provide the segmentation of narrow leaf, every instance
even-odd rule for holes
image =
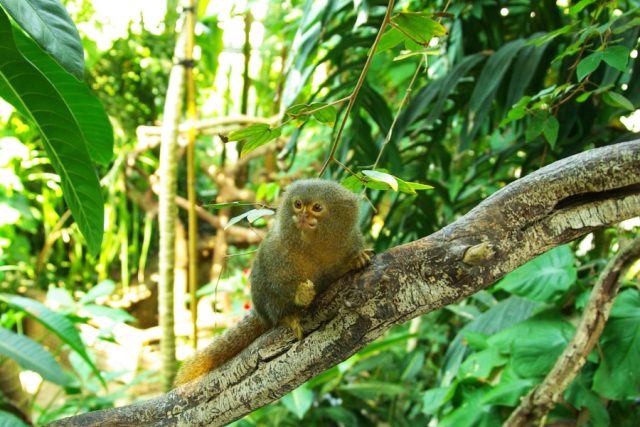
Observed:
[[[247,220],[251,223],[252,223],[261,217],[274,215],[275,213],[273,210],[269,209],[254,209],[250,211],[249,211],[247,216]]]
[[[84,75],[84,52],[79,34],[74,24],[62,3],[58,0],[0,0],[0,3],[12,17],[36,42],[70,73],[80,80]]]
[[[614,92],[606,92],[603,96],[604,101],[608,104],[615,107],[620,107],[630,111],[636,110],[634,106],[630,100],[624,96],[618,93]]]

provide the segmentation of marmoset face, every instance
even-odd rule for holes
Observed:
[[[293,212],[292,219],[297,228],[302,231],[311,231],[315,230],[321,226],[323,218],[328,214],[326,204],[318,200],[303,200],[302,198],[294,197],[291,206]]]

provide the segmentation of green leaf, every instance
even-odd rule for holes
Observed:
[[[375,54],[381,53],[394,47],[401,43],[406,37],[402,32],[397,29],[393,27],[389,27],[382,36],[376,50]]]
[[[33,340],[23,335],[19,335],[7,329],[0,327],[0,354],[14,360],[25,369],[33,371],[37,373],[46,380],[64,386],[69,385],[70,379],[49,351]]]
[[[240,215],[234,217],[230,219],[225,227],[225,230],[235,224],[246,218],[251,223],[261,217],[274,214],[274,211],[269,209],[252,209]]]
[[[393,191],[398,191],[398,180],[394,176],[387,173],[374,170],[363,170],[362,173],[365,176],[376,182],[387,184]]]
[[[618,70],[618,71],[625,72],[627,67],[628,61],[630,56],[630,52],[628,48],[624,46],[617,45],[617,46],[608,47],[602,54],[602,59],[610,66]]]
[[[74,24],[66,10],[59,0],[0,0],[0,3],[12,17],[36,42],[70,73],[80,80],[84,77],[84,52],[79,34]]]
[[[547,120],[548,115],[544,112],[539,110],[535,110],[531,115],[528,121],[528,124],[525,133],[525,138],[526,142],[530,142],[538,136],[544,131],[545,124]]]
[[[568,343],[574,332],[574,327],[562,319],[560,315],[554,312],[546,312],[519,323],[492,336],[489,340],[491,346],[504,350],[510,349],[512,354],[511,363],[518,376],[525,378],[539,378],[546,375]]]
[[[559,129],[559,123],[555,116],[549,115],[546,120],[544,126],[543,133],[550,146],[554,148],[557,140]]]
[[[110,307],[93,304],[88,304],[84,306],[85,310],[95,317],[104,317],[120,323],[130,322],[133,323],[137,319],[124,310]]]
[[[391,24],[408,37],[420,45],[426,46],[433,37],[439,37],[447,34],[446,28],[436,21],[430,18],[430,14],[409,12],[402,12],[391,18]]]
[[[81,232],[85,236],[90,252],[97,255],[102,242],[104,222],[104,211],[101,191],[97,175],[90,158],[85,141],[76,119],[58,90],[52,85],[48,77],[42,74],[29,60],[25,59],[17,48],[8,17],[0,10],[0,57],[0,95],[33,120],[39,129],[46,152],[56,172],[60,175],[65,199]]]
[[[615,92],[605,92],[603,95],[603,100],[609,105],[616,107],[620,107],[625,109],[631,111],[635,110],[635,108],[631,101],[624,96]]]
[[[109,118],[106,113],[103,106],[97,97],[93,95],[84,81],[78,81],[47,55],[31,40],[19,32],[14,32],[18,49],[53,85],[71,112],[83,137],[89,154],[93,160],[104,165],[109,164],[113,157],[113,130]]]
[[[594,376],[593,389],[600,394],[610,399],[616,400],[633,399],[638,396],[638,386],[640,380],[640,292],[635,289],[628,289],[619,294],[614,303],[609,320],[606,325],[600,340],[600,344],[602,351],[602,360]]]
[[[84,295],[83,295],[79,301],[81,304],[85,304],[94,302],[98,298],[110,295],[116,290],[116,284],[113,280],[106,279],[94,286]]]
[[[358,192],[363,188],[364,184],[360,178],[356,175],[351,175],[344,179],[341,183],[342,186],[349,190],[353,192]]]
[[[568,246],[564,245],[553,249],[529,262],[510,273],[495,286],[499,289],[504,289],[512,294],[521,296],[535,301],[550,302],[558,300],[576,280],[577,274],[574,264],[574,256]]]
[[[575,16],[585,8],[591,4],[596,2],[596,0],[581,0],[576,4],[570,7],[569,9],[569,13],[574,16]]]
[[[32,424],[27,424],[17,417],[11,413],[4,411],[0,409],[0,427],[28,427]]]
[[[258,137],[269,131],[270,127],[266,124],[255,124],[239,130],[233,131],[228,134],[228,141],[239,141],[245,139]]]
[[[401,385],[393,383],[378,381],[368,381],[366,382],[344,384],[339,387],[340,390],[351,394],[362,399],[368,400],[369,399],[374,399],[380,396],[388,396],[392,397],[408,393],[407,388]]]
[[[463,361],[458,372],[458,376],[460,379],[473,378],[484,380],[488,379],[495,368],[506,364],[507,360],[505,356],[501,355],[499,349],[495,347],[490,347],[485,350],[479,352],[473,353]]]
[[[288,410],[302,420],[310,408],[313,402],[313,391],[305,384],[302,385],[290,393],[283,397],[281,401]]]
[[[243,146],[241,152],[241,157],[245,156],[250,152],[269,142],[274,139],[278,138],[281,134],[281,127],[272,129],[268,129],[261,134],[248,138],[247,137],[247,142]]]
[[[578,81],[582,81],[585,77],[597,69],[601,62],[603,58],[603,52],[594,52],[581,60],[578,64],[576,71]]]
[[[13,307],[23,311],[35,320],[39,322],[56,335],[74,351],[84,359],[101,382],[105,384],[100,372],[87,353],[85,346],[78,332],[71,321],[65,316],[51,310],[39,302],[32,299],[14,295],[4,294],[0,294],[0,301],[3,301]]]
[[[435,415],[439,409],[453,397],[456,386],[455,384],[447,387],[439,387],[428,390],[423,394],[422,405],[422,412],[427,415]]]
[[[535,384],[535,381],[528,379],[518,379],[507,381],[503,378],[502,378],[499,384],[493,387],[483,395],[482,402],[488,404],[514,407],[520,402],[520,398]]]

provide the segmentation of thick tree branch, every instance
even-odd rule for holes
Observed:
[[[503,276],[541,253],[599,228],[640,215],[640,140],[587,151],[554,163],[503,188],[456,222],[427,237],[389,250],[375,257],[371,266],[361,273],[340,279],[317,303],[318,308],[302,323],[308,336],[298,343],[285,329],[279,328],[265,334],[234,359],[203,379],[186,385],[158,398],[130,406],[84,414],[53,423],[58,426],[224,425],[282,396],[308,379],[347,358],[381,335],[392,326],[464,298],[494,283]]]
[[[633,242],[622,249],[608,264],[593,289],[575,334],[553,368],[542,383],[534,388],[522,399],[521,403],[511,415],[504,426],[509,427],[516,427],[540,424],[535,421],[543,419],[561,398],[563,392],[579,372],[600,336],[608,318],[619,287],[620,280],[626,271],[640,256],[640,238],[636,238]]]

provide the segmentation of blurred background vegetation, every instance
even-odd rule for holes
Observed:
[[[498,189],[548,163],[588,149],[631,139],[640,131],[639,1],[433,1],[409,0],[397,2],[395,10],[434,13],[449,33],[422,46],[404,42],[376,54],[335,156],[325,177],[340,181],[374,165],[404,180],[432,185],[434,189],[413,194],[368,189],[360,223],[376,252],[423,237],[454,221]],[[24,367],[26,353],[0,358],[0,420],[30,419],[38,425],[64,416],[130,402],[159,393],[157,286],[158,254],[157,200],[159,128],[180,13],[176,0],[127,3],[66,0],[65,4],[81,33],[86,53],[86,82],[104,105],[115,129],[114,161],[98,168],[105,204],[105,234],[100,253],[91,256],[65,205],[59,178],[55,175],[34,126],[4,103],[0,111],[0,327],[30,336],[46,353],[16,379],[17,361]],[[278,401],[237,422],[241,425],[390,425],[495,426],[503,422],[529,388],[542,379],[569,340],[591,288],[609,258],[640,229],[640,222],[632,220],[556,249],[526,265],[486,291],[395,328],[383,338]],[[202,205],[240,200],[274,207],[280,190],[297,177],[316,176],[327,157],[336,129],[317,119],[284,125],[280,137],[240,159],[242,143],[226,142],[225,134],[254,122],[279,123],[287,108],[299,103],[334,102],[351,94],[389,3],[380,0],[249,1],[200,2],[195,69],[199,121],[196,153],[198,202]],[[600,343],[549,419],[576,425],[638,425],[640,391],[640,291],[636,267],[628,274]],[[270,220],[222,225],[250,208],[240,205],[213,210],[205,207],[198,213],[198,299],[202,343],[251,308],[247,278],[253,251]],[[176,287],[180,359],[189,354],[189,319],[186,285],[186,203],[180,203]],[[187,198],[186,171],[179,166],[179,198]],[[393,123],[393,131],[380,159],[376,160]],[[339,121],[347,105],[336,103]]]

